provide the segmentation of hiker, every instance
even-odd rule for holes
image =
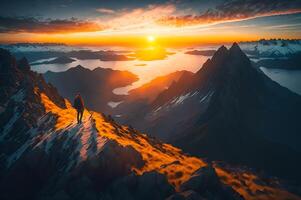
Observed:
[[[77,118],[78,124],[81,123],[82,123],[82,119],[84,111],[84,103],[82,98],[80,94],[78,93],[75,98],[74,101],[73,107],[77,110]]]

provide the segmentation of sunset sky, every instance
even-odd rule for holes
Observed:
[[[168,46],[187,45],[207,43],[214,43],[253,40],[263,38],[300,38],[301,32],[301,0],[212,0],[208,1],[200,0],[176,0],[166,1],[148,0],[144,1],[138,0],[121,0],[117,1],[99,0],[30,0],[23,1],[16,0],[0,0],[1,4],[0,11],[0,43],[29,42],[61,42],[69,44],[75,44],[137,46],[147,43],[150,36],[155,38],[156,42]]]

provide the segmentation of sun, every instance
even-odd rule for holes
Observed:
[[[154,42],[156,38],[152,35],[151,35],[147,36],[148,43],[149,42]]]

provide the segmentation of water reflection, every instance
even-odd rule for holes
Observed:
[[[277,82],[281,85],[300,95],[301,95],[301,70],[288,70],[276,69],[272,69],[261,67],[260,69],[268,76],[273,80]]]

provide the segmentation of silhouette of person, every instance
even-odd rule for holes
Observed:
[[[82,123],[82,119],[84,111],[84,102],[80,94],[78,93],[75,98],[74,101],[73,107],[77,110],[77,120],[78,124],[81,123]]]

